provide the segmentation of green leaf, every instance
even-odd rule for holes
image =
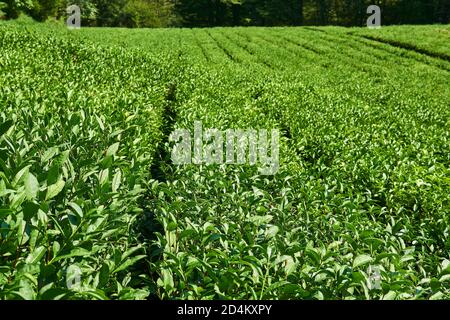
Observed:
[[[52,184],[56,183],[59,177],[60,171],[65,162],[69,159],[70,151],[66,150],[57,156],[52,162],[52,164],[47,174],[47,182],[48,184]]]
[[[83,211],[79,205],[74,202],[70,202],[68,205],[74,210],[72,211],[78,215],[78,217],[82,218],[83,216]]]
[[[104,124],[101,118],[96,115],[97,116],[95,116],[98,123],[102,131],[106,130],[105,129]]]
[[[25,193],[28,200],[31,200],[36,198],[38,194],[39,190],[39,183],[35,176],[31,173],[28,173],[27,177],[25,179]]]
[[[265,236],[266,234],[266,237],[270,239],[271,238],[275,237],[276,235],[279,231],[279,227],[274,225],[272,226],[270,226],[267,230]]]
[[[397,296],[396,292],[392,291],[389,291],[388,293],[383,296],[382,300],[395,300],[395,299]]]
[[[106,157],[110,156],[114,156],[117,152],[119,148],[120,143],[118,142],[116,143],[115,143],[108,148],[106,152]]]
[[[288,275],[294,272],[296,268],[296,264],[293,258],[293,257],[285,255],[286,256],[283,256],[278,259],[277,258],[277,263],[282,263],[283,266],[287,275]]]
[[[15,176],[12,183],[14,185],[12,186],[16,186],[27,176],[29,172],[29,168],[31,167],[31,165],[27,165],[18,172]]]
[[[11,209],[0,209],[0,219],[1,219],[5,218],[11,214],[12,214],[15,212]]]
[[[354,260],[353,264],[353,268],[356,268],[363,265],[370,263],[372,261],[373,261],[372,257],[371,257],[368,255],[358,255]]]
[[[24,278],[19,281],[19,289],[20,290],[11,292],[13,294],[25,300],[34,300],[35,296],[35,293],[34,288],[32,282],[28,278]]]
[[[174,282],[173,278],[172,273],[171,271],[167,269],[163,269],[162,274],[162,282],[165,289],[168,290],[172,289],[174,286]]]
[[[321,257],[320,256],[316,249],[312,248],[306,248],[304,252],[316,265],[320,264]]]
[[[56,183],[48,187],[47,191],[46,200],[49,200],[57,196],[63,189],[65,185],[65,181],[61,180]]]
[[[115,192],[119,189],[121,182],[122,175],[120,170],[118,170],[114,176],[113,178],[112,185],[112,191]]]
[[[0,137],[4,135],[12,126],[14,122],[12,120],[8,120],[6,121],[1,124],[0,125]]]
[[[40,293],[40,299],[43,300],[57,300],[64,299],[66,295],[70,294],[68,289],[58,288],[50,288]]]
[[[441,282],[450,281],[450,274],[446,274],[448,275],[445,275],[441,277],[440,276],[439,282]]]
[[[44,153],[41,158],[41,162],[44,163],[48,161],[56,155],[58,151],[58,148],[56,147],[50,147],[52,148],[47,149]]]
[[[88,256],[92,254],[91,252],[85,249],[81,248],[78,248],[74,249],[68,254],[57,257],[52,260],[52,263],[59,261],[59,260],[66,259],[74,257],[83,257]]]
[[[109,175],[109,169],[106,169],[102,170],[99,174],[99,183],[102,187],[107,181],[108,183]]]
[[[120,292],[119,299],[120,300],[144,300],[148,297],[150,293],[149,290],[139,289],[126,288]]]
[[[121,259],[122,260],[124,260],[130,256],[135,252],[143,248],[141,247],[143,246],[137,246],[135,247],[134,247],[130,249],[129,249],[122,254]]]
[[[29,264],[34,264],[40,261],[45,254],[46,252],[46,248],[42,246],[36,248],[32,253],[28,255],[25,262]]]
[[[96,290],[81,291],[80,294],[84,296],[86,296],[99,300],[109,300],[109,299],[102,290],[98,289],[94,289]]]
[[[443,293],[439,291],[439,292],[436,293],[432,295],[429,299],[432,300],[441,300],[445,299],[445,297]]]
[[[144,255],[140,255],[135,257],[134,257],[127,260],[114,270],[113,273],[116,273],[126,269],[134,264],[138,261],[148,256]]]

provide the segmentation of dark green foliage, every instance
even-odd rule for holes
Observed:
[[[32,4],[31,0],[5,0],[0,2],[1,3],[5,5],[0,9],[5,13],[5,17],[8,19],[14,19],[18,18],[20,14],[20,10],[24,9],[28,9],[31,8]]]
[[[8,19],[16,19],[22,9],[38,21],[43,21],[50,17],[66,17],[65,8],[71,4],[77,4],[82,8],[83,26],[132,27],[157,27],[180,26],[194,27],[250,25],[257,26],[337,25],[350,26],[364,26],[368,17],[366,10],[369,5],[376,4],[382,8],[382,25],[403,24],[413,24],[450,23],[450,2],[446,0],[392,0],[380,1],[358,0],[340,0],[336,1],[326,0],[110,0],[22,0],[18,1],[6,0],[7,5],[4,10]]]
[[[32,5],[29,9],[25,10],[31,17],[40,22],[45,21],[50,17],[55,17],[59,9],[63,6],[64,1],[60,0],[32,0]]]
[[[383,25],[398,24],[446,23],[450,22],[450,3],[445,0],[436,0],[432,1],[426,0],[394,0],[380,1],[358,0],[341,0],[337,1],[325,0],[203,0],[181,0],[176,2],[177,13],[183,18],[184,25],[189,26],[264,25],[270,26],[281,25],[331,25],[360,26],[364,25],[368,16],[366,10],[369,5],[376,4],[382,8]]]

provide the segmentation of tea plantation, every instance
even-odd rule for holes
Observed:
[[[378,30],[330,27],[270,28],[146,29],[135,30],[83,28],[69,31],[61,25],[20,22],[0,22],[0,299],[450,299],[450,25],[385,27]],[[261,175],[254,165],[173,165],[169,134],[178,127],[194,131],[194,121],[201,121],[205,128],[229,129],[248,128],[280,131],[280,168],[274,176]]]

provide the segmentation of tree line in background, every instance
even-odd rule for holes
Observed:
[[[424,24],[441,23],[445,24],[450,22],[450,0],[8,0],[0,1],[2,11],[5,19],[16,19],[22,11],[38,21],[44,21],[50,18],[62,19],[67,16],[66,9],[70,4],[76,4],[80,6],[82,13],[82,26],[159,27],[184,26],[191,27],[230,26],[243,25],[247,26],[326,25],[361,26],[365,24],[368,15],[366,11],[367,7],[374,4],[382,7],[382,25],[399,24]]]

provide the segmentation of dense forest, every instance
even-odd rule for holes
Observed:
[[[190,27],[235,26],[241,25],[256,26],[307,25],[327,25],[360,26],[365,23],[367,16],[366,10],[368,6],[374,4],[382,7],[382,25],[401,24],[417,24],[450,23],[450,0],[8,0],[0,2],[1,15],[3,19],[16,19],[21,12],[29,15],[39,22],[51,18],[62,19],[66,14],[66,8],[73,3],[81,6],[83,25],[88,26],[154,27],[173,27],[185,26]]]

